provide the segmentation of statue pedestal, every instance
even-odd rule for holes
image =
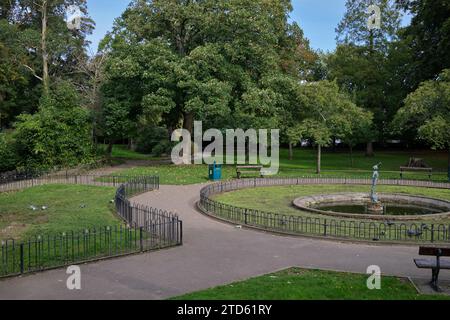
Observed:
[[[384,207],[380,202],[376,203],[371,202],[367,204],[367,212],[368,214],[379,215],[383,215],[384,213]]]

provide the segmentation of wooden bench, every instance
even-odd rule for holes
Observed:
[[[263,166],[237,166],[236,169],[237,174],[237,178],[240,179],[242,175],[242,174],[249,173],[257,173],[262,177],[264,177],[263,172]]]
[[[414,261],[417,267],[421,269],[432,269],[432,279],[430,284],[435,291],[441,291],[438,285],[438,280],[439,274],[442,269],[450,270],[450,260],[442,260],[441,257],[450,257],[450,248],[428,247],[420,247],[419,251],[419,255],[424,256],[435,256],[437,259],[415,259]]]
[[[433,169],[433,168],[412,167],[400,167],[400,178],[403,179],[404,172],[410,171],[410,172],[414,171],[419,172],[428,172],[429,179],[431,180]]]

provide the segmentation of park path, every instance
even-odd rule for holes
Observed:
[[[362,244],[344,243],[296,237],[288,237],[239,228],[213,220],[199,213],[195,208],[202,185],[192,186],[161,186],[160,190],[144,194],[133,199],[136,202],[178,213],[183,221],[184,227],[184,245],[177,248],[94,263],[81,266],[82,274],[82,291],[69,291],[66,287],[67,274],[61,269],[0,281],[0,299],[162,299],[235,281],[271,272],[292,266],[326,269],[364,273],[369,265],[379,265],[384,275],[411,276],[419,278],[429,278],[429,272],[418,270],[414,265],[412,259],[417,256],[417,247],[403,246],[381,246]],[[449,273],[443,272],[442,279],[450,278]]]

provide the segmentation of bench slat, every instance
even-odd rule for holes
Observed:
[[[415,259],[414,261],[417,267],[423,269],[430,269],[437,268],[437,262],[436,260],[428,259]],[[441,260],[440,264],[440,268],[443,269],[449,269],[450,271],[450,261],[445,260]]]
[[[412,167],[400,167],[401,171],[425,171],[432,172],[433,170],[433,168],[428,168]]]
[[[443,257],[449,257],[450,255],[450,248],[429,247],[420,247],[419,251],[419,255],[426,256],[437,256],[440,249],[441,252],[440,255]]]

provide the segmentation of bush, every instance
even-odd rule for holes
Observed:
[[[166,153],[167,144],[171,145],[171,144],[168,138],[169,137],[167,129],[160,127],[146,127],[148,128],[141,129],[138,136],[137,141],[137,147],[136,151],[143,153],[149,154],[151,153],[157,156],[162,155],[160,154]]]
[[[4,172],[13,170],[16,168],[17,162],[17,156],[14,147],[13,141],[10,136],[9,136],[5,134],[0,134],[0,172]]]
[[[157,157],[170,154],[173,147],[174,146],[172,142],[167,140],[163,141],[160,141],[152,150],[152,155]]]
[[[75,90],[70,84],[64,83],[60,83],[52,89],[48,97],[42,99],[37,113],[33,115],[21,115],[15,126],[16,130],[14,134],[17,153],[20,157],[19,165],[29,168],[43,168],[68,167],[86,163],[92,161],[93,155],[93,150],[91,136],[90,113],[79,105],[79,98]]]

